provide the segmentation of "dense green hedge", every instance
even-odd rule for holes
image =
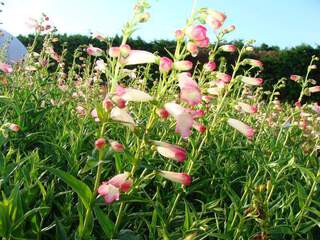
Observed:
[[[314,47],[307,45],[302,45],[291,48],[281,49],[279,47],[263,44],[260,46],[255,48],[255,51],[251,53],[248,57],[259,59],[264,63],[264,70],[261,76],[265,79],[265,88],[270,89],[280,78],[284,77],[288,78],[292,74],[305,75],[308,66],[311,58],[314,55],[320,56],[320,46]],[[74,50],[82,45],[92,44],[97,47],[105,49],[107,48],[106,44],[99,41],[88,36],[80,35],[65,35],[57,35],[59,42],[55,44],[56,51],[61,52],[63,47],[67,48],[68,50],[66,57],[68,63],[72,62]],[[160,56],[168,55],[167,51],[173,52],[175,48],[175,42],[168,40],[160,40],[149,42],[145,41],[139,38],[129,41],[129,45],[136,49],[143,49],[152,52],[157,52]],[[293,82],[288,81],[287,87],[282,90],[281,97],[289,101],[294,101],[299,95],[299,87]],[[34,37],[32,34],[27,36],[21,36],[17,37],[26,45],[30,45],[33,41]],[[207,60],[206,52],[201,52],[197,58],[189,58],[194,62],[198,61],[202,63]],[[310,77],[320,82],[320,73],[318,68],[317,70],[313,71]],[[121,39],[117,36],[109,43],[115,46],[119,45]],[[228,54],[224,56],[227,61],[233,61],[233,55]],[[243,42],[234,40],[233,44],[240,46]],[[42,47],[41,40],[40,40],[37,46],[38,51]],[[320,97],[313,96],[314,100],[320,100]]]

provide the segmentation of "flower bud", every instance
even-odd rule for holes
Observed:
[[[129,56],[131,49],[131,47],[127,44],[123,44],[125,45],[121,45],[120,48],[120,55],[125,58]]]
[[[159,67],[159,71],[163,73],[167,73],[172,69],[173,65],[173,64],[172,60],[166,57],[161,57],[160,60]]]
[[[183,40],[185,35],[183,31],[179,29],[175,31],[175,34],[176,40]]]
[[[216,63],[212,61],[209,62],[205,64],[204,65],[203,67],[205,71],[209,72],[213,72],[216,68]]]
[[[9,129],[14,132],[19,132],[21,128],[20,127],[19,125],[12,123],[9,125]]]
[[[110,57],[111,57],[115,58],[120,57],[120,48],[118,47],[111,47],[108,52]]]
[[[226,52],[235,52],[237,49],[235,45],[222,45],[224,46],[220,46],[219,49],[220,50]]]
[[[157,110],[157,115],[162,119],[167,119],[169,115],[169,113],[166,109],[162,108],[161,108]]]
[[[103,149],[106,143],[106,142],[104,138],[100,138],[95,141],[95,145],[96,149],[100,150]]]
[[[185,60],[183,61],[178,61],[174,63],[174,68],[179,71],[187,71],[191,70],[193,66],[192,62]]]
[[[109,140],[109,143],[113,151],[118,152],[123,152],[125,148],[126,147],[122,146],[124,145],[114,140]]]

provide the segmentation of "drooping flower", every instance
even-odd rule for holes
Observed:
[[[248,77],[242,76],[241,79],[241,81],[245,83],[246,84],[255,86],[259,86],[263,84],[263,79],[261,78]]]
[[[160,58],[159,67],[159,71],[162,73],[168,73],[172,68],[173,67],[173,63],[171,59],[166,57],[162,57]]]
[[[237,130],[244,135],[249,139],[252,139],[254,135],[254,129],[246,124],[240,121],[235,119],[229,118],[227,122],[228,122],[229,125]]]
[[[110,204],[115,201],[118,201],[120,197],[120,192],[118,188],[110,184],[104,183],[98,188],[97,192],[98,190],[99,195],[103,197],[106,204]]]
[[[237,106],[240,108],[239,110],[244,112],[252,114],[257,112],[257,106],[255,105],[250,105],[246,103],[242,102],[238,102]]]
[[[173,182],[179,183],[183,185],[188,186],[191,184],[191,176],[186,173],[180,173],[169,171],[160,171],[159,175]]]
[[[178,75],[179,86],[181,91],[181,95],[180,96],[182,101],[183,101],[193,106],[198,104],[201,103],[201,92],[199,87],[197,83],[187,74],[186,74],[183,73]]]
[[[117,121],[134,126],[136,125],[133,119],[127,111],[123,109],[117,108],[119,107],[114,107],[111,112],[110,114],[110,118],[116,121]]]
[[[4,63],[0,63],[0,70],[3,71],[3,72],[8,74],[13,72],[13,70],[12,66],[9,65]]]
[[[165,143],[167,142],[156,141],[152,141],[153,144],[156,145],[156,148],[159,154],[170,159],[172,159],[178,162],[182,162],[186,160],[186,156],[187,154],[185,149],[179,146],[173,144]]]
[[[153,100],[153,97],[152,97],[148,94],[140,90],[132,88],[124,88],[118,85],[116,89],[116,94],[124,100],[128,102],[130,101],[137,102],[145,102]]]
[[[99,149],[103,149],[106,143],[106,140],[104,138],[100,138],[95,141],[95,145],[96,149],[101,150]]]
[[[235,45],[222,45],[224,46],[220,46],[219,49],[220,50],[226,52],[234,52],[238,49],[237,48]]]
[[[164,107],[170,114],[171,115],[175,118],[176,122],[176,132],[180,134],[183,138],[187,138],[191,133],[191,129],[193,124],[193,118],[186,110],[186,109],[179,105],[173,102],[169,103],[166,103]]]
[[[109,143],[113,151],[118,152],[123,152],[125,148],[123,145],[124,144],[119,143],[118,141],[112,140],[110,138]]]
[[[113,185],[113,186],[118,188],[120,191],[124,192],[128,192],[132,186],[133,185],[133,181],[129,176],[131,175],[127,172],[126,172],[119,174],[111,178],[107,183]]]
[[[128,56],[124,61],[124,64],[127,65],[133,65],[149,63],[155,63],[156,61],[156,56],[153,54],[149,52],[140,50],[131,50],[129,55]]]
[[[174,68],[179,71],[187,71],[191,70],[193,66],[192,62],[187,60],[182,60],[184,61],[180,61],[174,62]]]
[[[103,51],[102,49],[95,47],[94,47],[91,45],[89,45],[89,46],[86,51],[87,51],[88,55],[95,56],[101,56]]]

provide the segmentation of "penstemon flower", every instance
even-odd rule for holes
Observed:
[[[170,144],[165,142],[157,141],[152,141],[153,144],[156,145],[156,148],[159,154],[170,159],[172,159],[178,162],[182,162],[186,160],[186,154],[187,156],[186,150],[181,147],[177,146],[178,145]]]
[[[220,46],[219,49],[220,50],[226,52],[234,52],[238,49],[237,48],[235,45],[222,45],[224,46]]]
[[[114,140],[111,140],[110,138],[109,143],[113,151],[118,152],[123,152],[125,148],[126,147],[122,146],[124,145]]]
[[[101,150],[99,149],[103,149],[106,144],[106,140],[104,138],[100,138],[95,141],[95,145],[96,149]]]
[[[125,57],[124,64],[127,65],[132,65],[150,63],[155,63],[156,61],[156,56],[153,54],[149,52],[141,50],[131,50],[130,53],[126,59]]]
[[[3,72],[8,74],[13,72],[13,68],[9,65],[4,63],[0,63],[0,70],[3,71]]]
[[[173,182],[179,183],[183,185],[188,186],[191,184],[191,176],[186,173],[180,173],[169,171],[160,171],[159,175]]]
[[[173,64],[172,60],[166,57],[162,57],[160,58],[159,67],[159,71],[163,73],[167,73],[172,69],[173,65]]]
[[[245,83],[246,84],[255,86],[259,86],[263,84],[263,80],[262,78],[258,78],[250,77],[241,76],[241,81]]]
[[[113,58],[121,57],[120,56],[120,48],[118,47],[111,47],[108,52],[109,56]]]
[[[186,102],[187,103],[192,106],[194,106],[200,103],[201,103],[201,92],[199,87],[197,83],[187,74],[186,74],[183,73],[178,75],[179,86],[181,91],[181,95],[180,96],[182,101]]]
[[[97,189],[99,195],[104,198],[104,200],[106,204],[110,204],[115,201],[118,201],[120,197],[120,192],[118,188],[110,184],[104,183]]]
[[[179,71],[187,71],[191,70],[193,66],[192,62],[187,60],[182,60],[184,61],[180,61],[174,62],[174,69],[178,70]]]
[[[320,92],[320,86],[315,86],[313,87],[309,87],[308,89],[309,93],[315,93]]]
[[[117,121],[121,122],[125,124],[129,124],[131,126],[136,126],[136,125],[133,119],[128,112],[123,109],[117,108],[119,107],[115,107],[111,110],[110,117],[110,118],[116,121]]]
[[[120,86],[117,86],[116,91],[117,96],[122,97],[120,98],[124,100],[127,102],[131,101],[136,102],[145,102],[153,100],[153,97],[146,93],[137,89],[129,88],[124,88]]]
[[[133,184],[133,180],[129,177],[131,175],[127,172],[121,174],[119,174],[113,177],[109,180],[106,182],[109,184],[113,185],[113,186],[118,188],[120,191],[124,192],[128,192],[131,188]]]
[[[252,114],[257,112],[257,106],[255,105],[250,105],[246,103],[240,102],[238,102],[237,107],[239,107],[239,110],[244,112]]]
[[[101,56],[103,51],[102,49],[95,47],[94,47],[91,45],[89,45],[89,46],[86,51],[87,51],[88,55],[95,56]]]
[[[217,67],[215,62],[211,61],[205,64],[204,65],[203,67],[205,71],[209,72],[213,72],[216,68]]]
[[[237,130],[247,137],[248,139],[252,139],[254,135],[254,129],[246,124],[238,120],[230,118],[227,122],[228,122],[229,125]]]
[[[173,102],[169,103],[166,103],[164,107],[170,114],[171,115],[175,118],[176,122],[176,132],[180,134],[183,138],[187,138],[191,134],[191,130],[193,123],[193,117],[188,113],[186,109],[179,105]]]

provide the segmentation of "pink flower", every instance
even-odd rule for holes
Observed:
[[[124,192],[128,192],[132,186],[133,184],[133,180],[130,178],[129,177],[130,174],[128,172],[124,172],[126,173],[119,174],[110,179],[107,183],[113,185],[113,186],[118,188],[120,191]]]
[[[159,68],[160,72],[164,73],[168,73],[172,68],[173,67],[173,63],[172,60],[166,57],[161,57],[160,59]]]
[[[230,26],[222,30],[223,33],[226,34],[231,32],[235,30],[235,25],[230,25]]]
[[[97,192],[98,190],[99,195],[103,197],[106,204],[110,204],[115,201],[118,201],[120,197],[120,192],[118,188],[110,184],[104,183],[98,188]]]
[[[205,71],[209,72],[213,72],[216,68],[216,63],[213,61],[209,61],[208,63],[204,64],[203,68],[204,68]]]
[[[84,108],[81,106],[77,106],[76,108],[76,112],[81,116],[79,117],[84,117],[86,115],[86,111],[85,108]]]
[[[197,44],[195,44],[195,43],[191,41],[187,43],[187,49],[193,57],[196,57],[199,51],[198,48]]]
[[[203,124],[196,122],[193,123],[193,128],[195,129],[200,133],[204,133],[206,130],[205,124],[204,126]]]
[[[106,68],[106,66],[105,62],[101,59],[100,59],[96,61],[96,65],[95,70],[99,71],[100,72],[104,72]]]
[[[109,143],[113,151],[118,152],[123,152],[125,148],[124,148],[123,144],[120,143],[114,140],[109,140]]]
[[[296,81],[297,81],[302,78],[301,76],[297,75],[291,75],[290,78],[291,80]]]
[[[216,19],[223,23],[225,21],[226,17],[226,15],[224,13],[217,11],[213,9],[208,9],[208,15],[209,15],[215,19]]]
[[[202,41],[207,38],[207,29],[202,25],[196,25],[198,26],[188,28],[187,31],[187,33],[190,38],[191,39],[197,42],[198,41]]]
[[[123,44],[125,45],[121,45],[119,49],[120,51],[120,55],[125,58],[129,56],[131,49],[131,47],[127,44]]]
[[[93,47],[92,45],[89,45],[88,49],[87,47],[87,51],[88,55],[95,56],[101,56],[103,51],[104,50],[99,49],[101,48]]]
[[[191,129],[193,124],[193,118],[186,110],[186,109],[179,105],[173,102],[169,103],[166,103],[164,107],[175,119],[176,121],[176,132],[180,134],[183,138],[187,138],[191,133]]]
[[[3,71],[3,72],[9,74],[7,73],[12,73],[13,72],[13,68],[9,65],[4,63],[0,63],[0,70]]]
[[[170,159],[172,159],[178,162],[182,162],[186,160],[186,150],[176,145],[170,144],[165,142],[157,141],[152,141],[153,144],[156,145],[156,148],[159,154]]]
[[[12,131],[15,132],[19,132],[21,128],[20,127],[19,125],[12,123],[11,123],[8,128]]]
[[[298,108],[301,108],[302,105],[300,101],[296,101],[298,102],[295,102],[295,106]]]
[[[257,112],[257,106],[255,105],[250,105],[246,103],[240,102],[239,101],[237,105],[240,109],[240,110],[245,112],[248,113],[252,114]]]
[[[315,93],[320,92],[320,86],[316,86],[308,88],[308,91],[311,93]]]
[[[240,121],[235,119],[229,118],[227,122],[228,122],[229,125],[237,130],[244,135],[249,139],[252,139],[254,135],[254,129],[246,124]]]
[[[180,96],[182,101],[183,101],[189,104],[190,105],[194,106],[201,103],[201,92],[199,87],[197,83],[190,77],[186,74],[179,74],[178,77],[179,85],[181,92]]]
[[[106,40],[106,37],[101,34],[97,32],[92,34],[92,38],[98,39],[98,40],[102,41]]]
[[[247,64],[253,66],[253,67],[257,67],[261,68],[263,67],[263,63],[261,61],[253,59],[244,59],[243,62],[243,64]]]
[[[217,72],[216,73],[216,77],[221,80],[225,83],[229,83],[230,82],[232,77],[229,75],[225,73]]]
[[[183,39],[185,35],[183,31],[179,29],[175,31],[175,36],[177,40],[182,40]]]
[[[191,176],[186,173],[180,173],[168,171],[160,171],[159,175],[173,182],[176,182],[186,186],[189,186],[191,183]]]
[[[140,50],[131,50],[129,55],[128,56],[124,61],[125,65],[132,65],[150,63],[155,63],[156,61],[156,56],[153,54],[149,52]]]
[[[203,110],[199,109],[195,110],[189,109],[187,109],[187,112],[191,114],[193,118],[194,119],[202,117],[206,114],[205,113]]]
[[[95,145],[96,149],[100,150],[103,149],[106,143],[106,140],[104,138],[100,138],[95,141]]]
[[[120,56],[120,48],[118,47],[111,47],[108,52],[109,56],[113,58],[121,57]]]
[[[220,46],[219,49],[220,50],[226,52],[235,52],[237,49],[235,45],[222,45],[224,46]]]
[[[128,112],[123,109],[117,108],[119,107],[114,107],[111,112],[110,114],[110,118],[116,121],[117,121],[121,122],[125,124],[129,124],[130,126],[134,126],[136,125],[133,119]]]
[[[99,122],[100,120],[98,116],[97,110],[95,109],[94,108],[91,112],[91,116],[94,118],[95,122]]]
[[[191,70],[193,66],[192,62],[187,60],[182,60],[184,61],[178,61],[174,63],[174,68],[179,71],[187,71]]]
[[[121,97],[124,100],[128,102],[130,101],[137,102],[145,102],[153,100],[153,97],[146,93],[137,89],[131,88],[124,88],[120,86],[117,86],[116,91],[117,96]]]
[[[169,113],[166,109],[162,108],[161,108],[157,110],[157,115],[162,119],[167,119],[169,115]]]
[[[210,16],[208,16],[206,20],[207,24],[209,24],[212,28],[212,29],[216,30],[220,28],[221,27],[223,23],[216,19]]]
[[[112,101],[107,97],[103,100],[102,104],[105,110],[105,111],[109,111],[112,110],[112,109],[114,105]]]
[[[240,80],[246,84],[250,85],[259,86],[263,84],[263,80],[262,78],[258,78],[248,77],[243,76],[240,78],[242,79]]]
[[[209,38],[206,38],[204,39],[200,41],[200,40],[195,42],[197,46],[201,48],[205,48],[209,46]]]
[[[208,88],[207,91],[210,95],[219,96],[222,91],[222,89],[218,87],[211,87],[213,88]]]

